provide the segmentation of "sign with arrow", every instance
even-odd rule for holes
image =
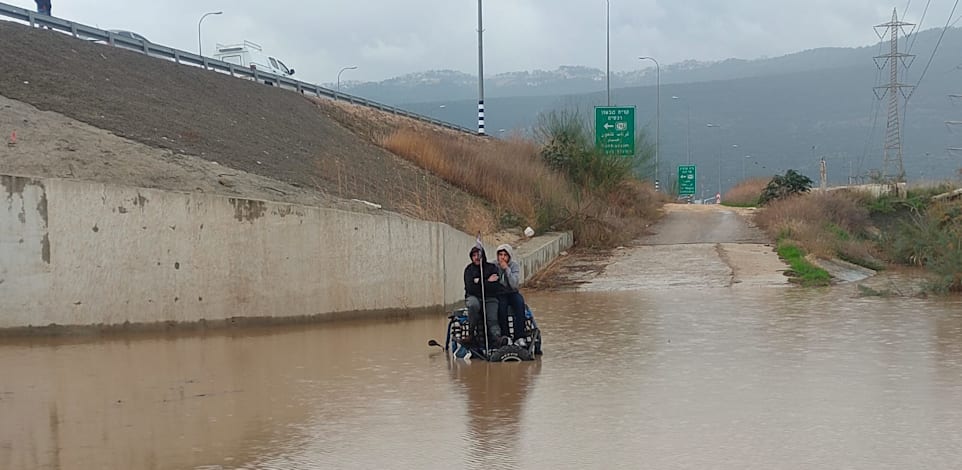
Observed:
[[[606,154],[610,155],[631,156],[635,155],[635,107],[595,107],[596,125],[595,129],[596,141],[596,147],[600,149]]]
[[[678,194],[681,196],[693,196],[696,192],[696,165],[680,165],[678,168]]]

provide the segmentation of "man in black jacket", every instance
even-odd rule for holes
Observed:
[[[469,253],[471,261],[465,268],[464,273],[465,299],[471,331],[472,339],[479,345],[484,344],[483,333],[480,325],[487,323],[488,345],[496,347],[511,341],[507,337],[503,337],[498,319],[498,295],[504,291],[499,279],[497,266],[488,262],[483,249],[478,247],[473,247]]]

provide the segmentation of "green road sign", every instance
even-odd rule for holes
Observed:
[[[695,165],[680,165],[678,168],[678,181],[679,195],[683,196],[690,195],[694,195],[696,192],[696,169]]]
[[[633,156],[635,152],[635,107],[595,107],[596,123],[595,133],[596,137],[596,146],[606,154],[610,155]]]

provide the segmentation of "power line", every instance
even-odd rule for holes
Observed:
[[[867,137],[862,155],[858,159],[858,171],[861,172],[865,159],[867,159],[870,148],[874,140],[878,122],[878,117],[880,113],[880,100],[873,100],[871,106],[870,115],[873,120],[871,129]],[[882,69],[878,68],[875,83],[876,87],[881,83],[882,73]],[[880,41],[878,48],[878,55],[882,54],[883,43]]]
[[[959,3],[959,0],[956,0],[938,40],[920,77],[916,84],[916,88],[920,84],[933,60],[936,53],[948,28],[952,18]],[[914,92],[914,89],[907,98],[907,100],[911,97]]]
[[[912,31],[908,34],[912,36],[911,42],[905,52],[911,52],[917,39],[918,35],[913,33],[920,31],[928,10],[932,0],[927,0],[926,6],[924,7],[923,12],[919,21],[917,25],[913,27]],[[902,17],[905,18],[907,14],[907,7],[905,12],[904,10]]]

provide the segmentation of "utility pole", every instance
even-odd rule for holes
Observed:
[[[478,75],[479,85],[478,112],[478,135],[485,135],[484,120],[484,116],[485,112],[484,107],[483,67],[483,39],[482,16],[482,0],[478,0],[478,67],[479,71]]]
[[[610,0],[606,0],[606,79],[607,101],[607,106],[611,107],[610,78]]]
[[[907,59],[915,56],[898,52],[898,39],[900,30],[904,31],[904,26],[913,26],[914,24],[899,21],[897,17],[897,11],[894,7],[891,21],[874,27],[879,38],[883,40],[888,34],[890,45],[890,52],[885,55],[875,57],[876,65],[882,70],[889,67],[889,85],[874,87],[876,97],[880,100],[888,96],[887,122],[881,179],[897,182],[905,182],[905,175],[899,113],[899,94],[904,100],[907,96],[905,90],[914,87],[899,82],[899,65],[908,68]],[[897,170],[891,170],[891,165],[897,165]]]

